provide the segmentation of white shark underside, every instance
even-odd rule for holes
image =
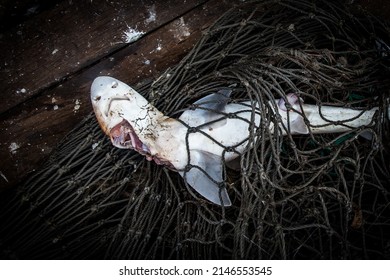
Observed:
[[[100,125],[116,147],[135,150],[150,160],[154,160],[158,164],[165,165],[181,174],[187,183],[200,194],[210,201],[219,205],[230,206],[231,202],[224,185],[223,174],[223,163],[228,162],[238,157],[248,147],[248,140],[251,132],[255,133],[261,122],[260,106],[249,101],[237,103],[229,103],[230,89],[224,89],[198,100],[196,109],[185,111],[178,120],[165,116],[136,91],[124,83],[116,79],[104,76],[95,79],[91,87],[91,100],[95,113]],[[286,101],[282,99],[275,101],[277,105],[270,105],[280,117],[280,123],[276,126],[271,122],[267,125],[272,133],[277,131],[282,134],[337,133],[348,131],[354,128],[371,125],[378,108],[364,111],[339,107],[307,105],[294,94],[289,94]]]

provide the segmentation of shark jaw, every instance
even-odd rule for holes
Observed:
[[[122,121],[113,127],[110,131],[109,136],[113,145],[116,147],[123,149],[132,149],[136,151],[140,154],[146,157],[147,161],[153,161],[159,165],[163,165],[174,171],[176,171],[175,167],[169,162],[171,161],[161,158],[157,155],[152,155],[150,150],[147,145],[144,144],[139,138],[131,125],[127,120],[123,119]]]

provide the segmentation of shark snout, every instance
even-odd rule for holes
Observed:
[[[114,78],[106,76],[102,76],[95,78],[91,86],[91,100],[95,102],[98,102],[101,98],[106,93],[119,85],[119,81]]]
[[[114,96],[113,92],[118,87],[121,82],[114,78],[106,76],[101,76],[96,78],[92,83],[90,91],[91,102],[96,115],[98,121],[103,130],[107,135],[114,124],[115,125],[118,121],[111,118],[108,114],[112,100]]]

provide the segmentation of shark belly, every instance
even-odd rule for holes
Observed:
[[[189,150],[201,150],[208,153],[220,156],[225,161],[230,161],[238,157],[247,147],[251,132],[255,134],[260,124],[260,114],[252,112],[252,109],[249,105],[249,101],[242,104],[228,104],[225,108],[225,118],[222,114],[223,121],[221,123],[215,122],[211,122],[208,124],[201,125],[198,132],[191,133],[188,138]]]

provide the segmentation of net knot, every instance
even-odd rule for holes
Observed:
[[[191,133],[195,133],[199,131],[197,127],[189,127],[188,130],[189,135]]]

